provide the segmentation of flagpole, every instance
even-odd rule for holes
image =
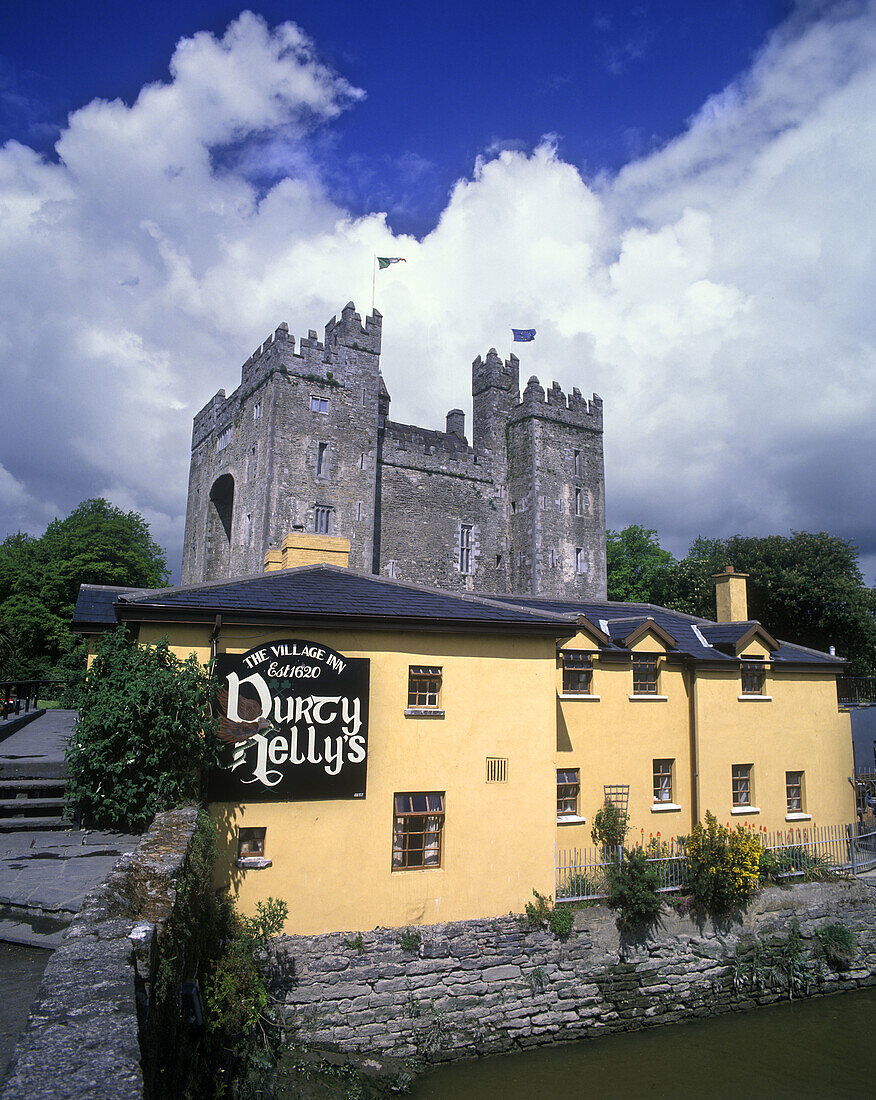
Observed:
[[[375,292],[376,278],[377,260],[376,253],[373,256],[372,291],[372,308],[371,313],[374,314],[375,302]]]

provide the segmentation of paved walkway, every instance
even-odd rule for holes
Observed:
[[[74,710],[50,710],[7,736],[0,743],[0,776],[11,777],[36,776],[50,778],[66,775],[65,752],[68,739],[72,732],[76,714]]]

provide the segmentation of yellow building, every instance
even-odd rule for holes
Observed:
[[[729,573],[718,580],[723,622],[711,622],[656,607],[606,602],[582,604],[522,597],[491,599],[449,593],[323,564],[284,568],[295,556],[269,555],[269,572],[255,577],[152,592],[82,586],[73,624],[92,636],[121,620],[147,645],[166,635],[174,652],[217,661],[227,762],[211,779],[211,812],[221,827],[220,881],[231,885],[246,913],[265,896],[281,897],[289,903],[288,931],[302,933],[428,923],[520,912],[533,891],[553,894],[557,851],[591,844],[592,818],[607,796],[628,806],[632,839],[684,834],[709,809],[725,822],[743,821],[768,828],[849,823],[854,816],[850,719],[837,705],[835,678],[843,663],[830,656],[777,641],[746,616],[743,577]]]

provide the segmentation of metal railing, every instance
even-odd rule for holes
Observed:
[[[857,823],[848,825],[812,826],[773,831],[760,830],[757,834],[763,851],[772,853],[773,861],[772,873],[779,878],[810,878],[825,872],[858,874],[876,867],[876,828]],[[620,866],[624,850],[620,848],[610,853],[594,848],[558,850],[556,863],[555,901],[599,900],[608,897],[610,869]],[[650,841],[642,846],[649,863],[657,873],[660,893],[678,891],[683,887],[686,875],[686,862],[683,837],[668,841]]]
[[[837,676],[837,696],[839,705],[854,707],[876,704],[876,677]]]
[[[66,681],[58,680],[29,679],[31,680],[14,680],[0,681],[0,722],[37,708],[38,699],[55,697],[50,693],[62,691],[67,686]]]

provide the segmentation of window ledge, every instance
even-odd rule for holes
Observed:
[[[785,817],[785,821],[808,821],[812,819],[812,815],[804,812],[790,812]]]
[[[246,857],[239,857],[236,861],[237,867],[243,869],[260,870],[272,867],[272,860],[258,856],[248,856]]]
[[[403,715],[407,718],[443,719],[445,715],[444,709],[406,708]]]
[[[651,807],[651,813],[672,812],[679,812],[683,809],[680,805],[668,802],[654,802]]]
[[[586,819],[587,818],[575,815],[563,815],[557,817],[557,826],[568,825],[578,825],[586,823]]]
[[[600,701],[600,696],[598,695],[582,693],[559,693],[558,697],[560,700],[569,701]]]
[[[668,701],[668,696],[655,694],[630,694],[628,697],[630,701]]]
[[[773,697],[770,695],[740,694],[738,697],[738,701],[754,701],[769,702],[773,701]]]
[[[731,809],[731,814],[738,815],[759,814],[761,810],[757,807],[749,806],[736,806]]]

